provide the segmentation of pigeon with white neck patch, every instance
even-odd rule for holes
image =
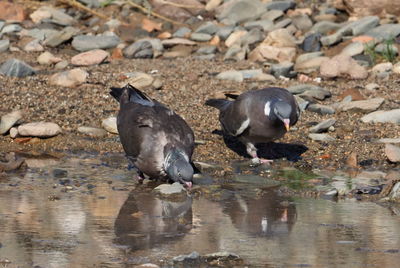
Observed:
[[[129,84],[122,88],[111,88],[110,94],[120,103],[120,109],[117,119],[117,126],[121,142],[125,152],[130,162],[137,171],[139,182],[143,181],[145,174],[151,178],[160,179],[168,179],[175,182],[179,182],[190,188],[192,185],[192,180],[194,171],[192,166],[191,159],[194,148],[194,133],[184,119],[158,101],[152,99],[139,90]]]
[[[247,153],[253,158],[253,162],[270,162],[273,160],[263,159],[259,158],[255,145],[259,143],[266,143],[281,138],[297,121],[300,115],[300,111],[294,96],[286,89],[274,87],[257,90],[251,90],[239,95],[226,94],[227,97],[235,98],[234,101],[223,99],[210,99],[206,101],[206,105],[219,109],[220,112],[219,119],[223,129],[227,134],[237,137],[246,147]]]

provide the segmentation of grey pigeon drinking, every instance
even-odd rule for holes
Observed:
[[[143,181],[145,174],[151,178],[164,179],[182,183],[190,188],[192,185],[192,180],[194,171],[192,166],[191,159],[194,148],[194,136],[193,132],[187,123],[181,117],[161,103],[152,99],[139,90],[128,84],[122,88],[111,88],[110,94],[120,103],[120,109],[117,119],[117,126],[121,142],[125,152],[130,162],[138,172],[139,182]]]
[[[266,143],[282,137],[298,120],[300,113],[297,103],[293,95],[286,89],[274,87],[257,90],[251,90],[239,95],[226,94],[227,97],[231,97],[236,99],[232,101],[227,99],[210,99],[206,101],[206,105],[214,107],[220,110],[219,119],[223,129],[227,134],[237,137],[246,147],[247,153],[253,158],[253,162],[263,163],[273,161],[266,159],[260,159],[257,153],[256,144],[261,143]]]

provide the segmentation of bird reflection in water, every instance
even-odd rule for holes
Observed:
[[[232,201],[232,199],[224,205],[224,213],[228,214],[231,219],[233,224],[239,231],[244,232],[253,236],[263,236],[268,237],[286,235],[290,232],[297,218],[296,208],[294,204],[285,198],[280,196],[272,189],[263,190],[259,193],[250,195],[246,194],[235,193]]]
[[[114,228],[116,236],[115,243],[121,245],[128,246],[132,251],[152,248],[158,245],[182,238],[192,227],[193,216],[192,213],[192,198],[188,196],[177,201],[166,200],[158,197],[153,193],[138,192],[132,191],[121,208],[115,222]]]

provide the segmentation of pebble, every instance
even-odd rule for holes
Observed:
[[[394,162],[400,162],[400,147],[395,145],[390,144],[386,144],[385,147],[385,153],[389,160],[389,161]]]
[[[305,60],[301,60],[300,62],[296,62],[294,69],[295,71],[307,74],[314,72],[319,70],[322,63],[330,59],[328,57],[320,56],[319,57],[315,57]]]
[[[318,133],[327,132],[329,128],[335,124],[336,123],[336,119],[332,118],[325,120],[310,128],[309,127],[309,132],[312,133]]]
[[[365,67],[361,66],[353,59],[349,56],[344,54],[339,54],[328,60],[323,61],[320,67],[320,72],[321,76],[329,78],[333,78],[341,76],[349,75],[351,79],[364,79],[368,77],[368,73]]]
[[[46,37],[43,42],[46,46],[51,47],[56,47],[71,39],[73,36],[77,35],[80,31],[79,29],[74,27],[69,26],[59,31],[55,31],[45,35]]]
[[[394,36],[398,36],[400,33],[400,24],[385,24],[381,25],[371,29],[364,34],[374,38],[381,41],[384,40],[388,40],[394,37]]]
[[[3,63],[0,67],[0,74],[6,75],[7,76],[18,77],[22,77],[34,75],[36,72],[36,70],[26,63],[17,59],[13,58],[12,58]]]
[[[351,57],[357,55],[358,55],[364,52],[365,45],[363,43],[359,42],[353,42],[348,45],[342,50],[341,54],[343,54],[347,55]]]
[[[134,72],[130,73],[126,73],[124,75],[128,78],[119,84],[122,87],[128,83],[135,87],[139,89],[142,89],[148,87],[152,85],[154,81],[154,77],[146,73],[142,72]]]
[[[40,44],[40,40],[38,39],[34,39],[26,44],[23,48],[24,51],[29,52],[40,52],[44,51],[44,47]]]
[[[117,123],[117,118],[115,117],[109,117],[105,119],[103,119],[101,124],[104,129],[108,132],[114,134],[118,134]]]
[[[64,26],[72,25],[72,24],[76,23],[75,19],[64,12],[63,13],[62,9],[57,9],[50,6],[42,6],[30,14],[30,17],[34,23],[39,24],[43,21],[46,20],[59,25]]]
[[[92,137],[104,137],[108,134],[107,133],[104,129],[100,128],[91,127],[85,126],[81,126],[77,128],[77,130],[78,132]]]
[[[229,80],[238,82],[242,82],[244,80],[243,73],[239,71],[235,70],[229,70],[220,73],[215,77],[218,79],[225,80]]]
[[[272,1],[268,3],[267,3],[265,7],[269,10],[279,10],[283,12],[285,12],[290,9],[294,9],[296,7],[296,3],[295,1],[287,0],[282,0],[280,1]]]
[[[327,134],[315,133],[311,133],[307,136],[314,141],[323,141],[328,142],[333,141],[336,139],[331,136]]]
[[[331,92],[321,87],[313,85],[309,85],[306,89],[305,87],[305,91],[300,94],[299,96],[307,100],[313,101],[313,99],[322,100],[323,100],[331,96]]]
[[[398,48],[393,44],[380,43],[375,47],[374,51],[381,54],[388,53],[392,53],[393,57],[394,56],[398,55]]]
[[[218,25],[211,21],[206,21],[197,28],[194,32],[197,33],[202,33],[206,34],[211,35],[215,34],[218,30]]]
[[[22,111],[20,110],[18,110],[1,116],[0,125],[0,135],[2,135],[6,133],[12,127],[21,119],[22,119]]]
[[[400,124],[400,109],[392,109],[394,110],[389,110],[385,111],[381,110],[370,113],[366,115],[361,118],[361,121],[365,123],[393,123]]]
[[[348,103],[342,103],[338,105],[338,109],[343,111],[364,112],[369,112],[376,111],[383,103],[385,99],[383,98],[373,98],[371,99],[363,100],[347,102]]]
[[[392,71],[393,67],[393,64],[390,62],[383,62],[385,63],[380,63],[375,65],[372,69],[372,72],[377,73],[389,72]]]
[[[286,61],[293,62],[294,59],[296,55],[296,48],[292,47],[276,47],[268,45],[261,43],[261,44],[257,46],[254,50],[250,52],[249,56],[249,60],[252,61],[258,61],[262,62],[270,60],[274,60],[278,62],[282,62]]]
[[[74,49],[81,52],[87,51],[95,49],[102,49],[115,48],[121,41],[118,36],[113,35],[109,36],[105,35],[94,36],[86,35],[79,35],[74,37],[71,44]]]
[[[383,139],[378,139],[377,142],[382,143],[400,143],[400,138],[381,138]]]
[[[191,33],[191,29],[186,27],[181,27],[175,32],[174,32],[172,36],[178,38],[183,38],[187,36]]]
[[[51,137],[55,136],[61,133],[62,131],[59,125],[55,123],[49,122],[31,122],[33,123],[28,123],[18,126],[18,135],[23,136],[40,137],[44,138]]]
[[[106,51],[101,49],[96,49],[78,54],[71,58],[71,64],[78,66],[84,66],[97,65],[107,60],[110,56],[109,52]]]
[[[313,26],[310,31],[319,33],[327,35],[329,32],[333,32],[337,30],[341,27],[341,24],[325,20],[321,21],[320,21],[313,25]]]
[[[7,39],[3,39],[5,40],[0,40],[0,53],[4,52],[8,50],[10,45],[10,41]]]
[[[243,30],[239,30],[231,33],[227,39],[225,40],[225,44],[228,48],[234,45],[240,45],[241,43],[241,38],[247,34],[247,31]]]
[[[320,38],[321,40],[321,34],[319,33],[311,33],[306,36],[303,42],[300,47],[306,52],[316,52],[320,51],[322,46],[321,45]]]
[[[366,85],[365,88],[366,89],[371,91],[379,89],[380,86],[378,84],[374,83],[370,83]]]
[[[191,40],[201,42],[206,42],[211,40],[212,39],[212,35],[204,33],[197,33],[195,32],[191,34],[190,37]]]
[[[65,87],[75,87],[84,83],[85,83],[89,74],[84,70],[79,68],[75,68],[75,69],[70,70],[54,74],[54,75],[50,76],[49,81],[50,84],[53,85]]]
[[[225,24],[230,25],[234,25],[246,21],[255,20],[259,18],[265,10],[265,5],[258,0],[249,1],[243,0],[238,1],[232,1],[231,3],[227,2],[222,5],[218,10],[222,10],[216,14],[219,21]]]
[[[333,114],[335,113],[335,109],[332,107],[327,105],[317,104],[314,103],[307,106],[307,110],[323,115]]]
[[[273,64],[271,67],[271,74],[278,78],[281,76],[292,78],[296,76],[296,73],[292,72],[294,65],[294,63],[286,61],[278,64]]]
[[[184,187],[181,183],[177,182],[172,183],[174,184],[162,184],[153,189],[155,191],[162,195],[168,195],[166,196],[180,194],[185,193],[186,195],[186,191]]]
[[[127,58],[154,58],[158,56],[162,53],[163,49],[163,45],[161,41],[162,40],[157,39],[147,38],[146,39],[142,39],[137,41],[123,49],[123,55]]]
[[[38,56],[37,60],[40,65],[50,65],[55,64],[62,61],[62,59],[53,55],[53,54],[47,51],[45,52],[44,52]]]

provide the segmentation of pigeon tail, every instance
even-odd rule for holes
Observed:
[[[216,108],[220,110],[224,110],[227,107],[233,102],[225,99],[209,99],[204,103],[207,105]]]
[[[143,105],[150,106],[154,106],[154,103],[152,99],[138,89],[129,84],[128,84],[122,88],[112,87],[110,93],[116,100],[122,104],[130,102],[138,103]]]

